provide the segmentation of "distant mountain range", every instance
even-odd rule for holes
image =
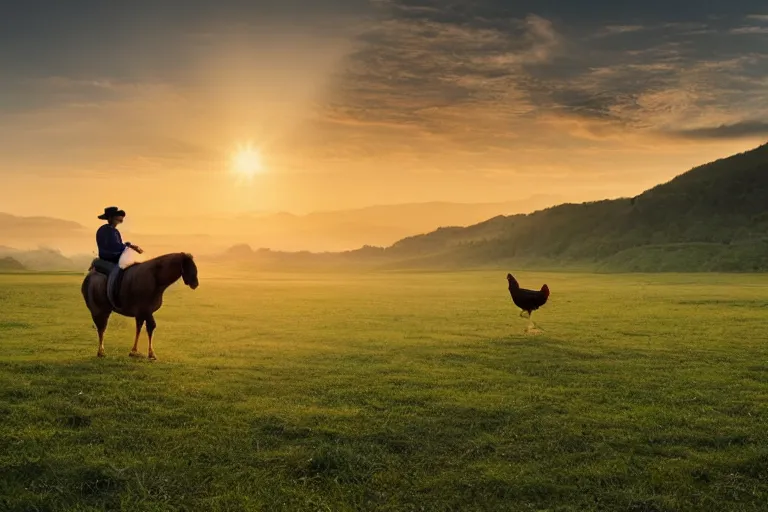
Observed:
[[[3,237],[14,238],[25,238],[41,236],[55,237],[64,235],[81,234],[85,227],[75,222],[49,217],[22,217],[0,212],[0,231]]]
[[[160,248],[174,250],[219,246],[228,238],[238,241],[225,251],[223,245],[211,259],[226,265],[243,265],[249,268],[296,270],[308,269],[449,269],[505,266],[511,268],[577,267],[610,271],[768,271],[768,143],[753,150],[697,167],[635,197],[555,206],[525,214],[501,215],[497,212],[522,207],[519,203],[459,205],[447,203],[372,207],[354,211],[318,213],[302,216],[286,214],[253,214],[231,219],[208,220],[211,225],[195,224],[197,228],[214,229],[215,235],[177,234],[174,238],[160,233],[137,235],[136,242],[151,248],[148,252],[160,254]],[[52,237],[65,233],[92,239],[92,229],[57,219],[24,219],[0,215],[0,243],[8,244],[8,232],[27,241],[43,234]],[[53,249],[21,251],[0,247],[0,257],[10,257],[29,269],[85,269],[91,256],[68,258]],[[275,250],[270,237],[281,237],[283,246],[324,252]],[[375,243],[393,237],[401,230],[426,233],[403,237],[394,243]],[[465,227],[444,227],[474,216],[488,219]],[[365,240],[361,249],[341,251],[332,248],[352,245],[357,240]],[[536,200],[545,203],[550,199],[542,196]],[[273,249],[251,249],[272,245]],[[168,221],[174,228],[181,223]],[[222,232],[215,231],[218,222]]]
[[[495,215],[530,211],[557,203],[559,197],[542,195],[520,201],[481,204],[431,203],[374,206],[366,208],[295,215],[287,213],[255,213],[224,217],[147,218],[137,214],[131,215],[121,229],[124,239],[140,245],[151,255],[183,250],[198,254],[222,251],[233,244],[243,243],[285,251],[337,251],[354,249],[364,245],[389,245],[407,236],[423,233],[445,225],[469,225]],[[80,253],[94,254],[94,236],[99,220],[87,227],[75,222],[45,217],[20,217],[8,214],[0,214],[0,244],[27,250],[39,247],[50,247],[67,254]]]
[[[496,215],[529,212],[559,203],[563,199],[557,196],[539,195],[524,200],[495,203],[464,204],[460,203],[438,202],[374,206],[356,209],[321,212],[298,215],[284,212],[270,213],[259,212],[219,218],[198,216],[173,219],[132,219],[132,229],[141,234],[133,237],[143,244],[149,237],[165,237],[170,226],[177,238],[197,236],[197,248],[202,244],[209,246],[227,241],[224,247],[245,242],[251,246],[286,251],[312,251],[319,252],[352,250],[365,245],[388,246],[405,237],[428,232],[442,226],[468,226]]]
[[[255,251],[240,245],[221,256],[222,261],[244,261],[267,268],[333,267],[346,268],[353,266],[383,268],[459,268],[493,266],[531,267],[576,266],[605,270],[632,271],[768,271],[768,143],[755,149],[695,168],[662,185],[657,186],[635,197],[578,204],[565,204],[528,214],[497,216],[472,226],[441,228],[424,235],[408,237],[386,248],[366,247],[356,251],[320,255]]]
[[[63,271],[87,271],[93,256],[82,254],[84,255],[66,256],[57,250],[44,248],[32,250],[19,250],[6,247],[0,247],[0,267],[0,271],[9,270]]]
[[[93,239],[93,234],[84,226],[75,222],[49,217],[22,217],[0,212],[0,251],[9,252],[11,248],[28,249],[40,247],[55,247],[70,252],[74,252],[78,249],[85,250],[89,239]]]

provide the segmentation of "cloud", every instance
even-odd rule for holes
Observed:
[[[757,51],[758,46],[725,33],[690,34],[695,24],[674,23],[656,27],[627,31],[621,39],[595,39],[582,45],[588,49],[588,57],[572,54],[568,56],[572,64],[549,72],[545,80],[534,80],[535,87],[528,91],[539,112],[552,111],[563,117],[574,117],[590,122],[576,124],[580,137],[585,133],[584,126],[592,126],[588,133],[595,135],[602,133],[646,134],[650,137],[691,126],[734,124],[756,115],[768,115],[768,54]],[[611,130],[593,128],[601,122]]]
[[[740,5],[705,13],[690,1],[677,16],[651,2],[630,9],[610,2],[589,9],[559,1],[550,2],[487,0],[480,2],[437,0],[371,0],[374,16],[354,25],[353,49],[342,63],[325,65],[312,77],[333,73],[333,81],[310,87],[309,80],[279,79],[267,91],[270,98],[279,98],[284,89],[291,89],[291,97],[302,95],[301,107],[309,121],[289,128],[298,146],[300,131],[319,152],[330,144],[351,145],[338,153],[364,155],[425,152],[449,141],[456,152],[513,151],[528,143],[546,143],[553,119],[575,119],[559,125],[565,136],[595,141],[601,137],[683,130],[691,126],[733,124],[766,110],[766,58],[754,35],[763,33],[766,17],[757,8]],[[299,46],[292,52],[268,49],[261,36],[221,33],[238,9],[224,9],[209,23],[202,23],[202,14],[216,9],[185,13],[185,30],[174,24],[168,33],[155,26],[150,32],[161,41],[163,59],[126,60],[122,65],[123,75],[134,64],[139,77],[115,75],[113,66],[51,78],[32,95],[23,83],[3,112],[43,107],[112,108],[126,99],[147,97],[140,89],[149,77],[158,77],[191,104],[237,96],[240,104],[257,111],[254,98],[268,96],[250,84],[266,81],[258,72],[234,74],[232,70],[261,69],[269,64],[254,60],[256,54],[275,53],[274,60],[291,57],[293,66],[311,67],[321,59],[296,57],[310,52]],[[136,49],[105,36],[119,56]],[[165,108],[170,116],[185,112],[178,97]],[[131,9],[122,31],[139,23],[138,10]],[[157,14],[168,24],[171,12],[160,9]],[[289,48],[282,39],[268,48]],[[736,20],[749,20],[750,26],[733,26]],[[106,59],[87,58],[78,62],[99,63]],[[360,142],[362,132],[373,136]],[[120,113],[131,120],[130,110]],[[222,51],[216,42],[229,45]]]
[[[605,35],[623,34],[641,31],[647,29],[642,25],[609,25],[605,27],[604,34]]]
[[[614,36],[639,33],[644,32],[668,33],[674,31],[680,34],[694,35],[712,33],[713,31],[708,23],[696,22],[664,22],[660,23],[643,25],[639,24],[617,25],[606,25],[602,29],[598,30],[594,37],[599,38],[610,36]]]
[[[688,151],[694,161],[727,145],[712,142],[707,130],[747,138],[757,119],[768,119],[768,51],[760,36],[766,20],[758,0],[705,7],[691,0],[673,10],[657,0],[632,4],[599,0],[597,5],[560,0],[373,0],[364,4],[372,9],[346,23],[307,12],[295,19],[286,5],[276,24],[266,1],[245,9],[225,0],[222,7],[197,2],[182,12],[146,1],[121,7],[130,17],[107,10],[100,15],[120,20],[118,24],[85,22],[78,11],[69,23],[52,24],[56,37],[45,38],[45,27],[27,31],[9,26],[0,36],[0,62],[4,80],[0,92],[0,165],[46,163],[50,169],[107,169],[135,165],[139,169],[207,169],[243,137],[263,142],[281,176],[294,172],[333,172],[358,177],[399,174],[405,184],[414,172],[532,175],[588,174],[597,181],[621,167],[623,175],[646,172],[652,159],[659,170],[678,165],[674,153]],[[311,6],[353,4],[358,0],[319,0]],[[25,8],[29,24],[38,19],[32,9]],[[64,18],[69,10],[59,6],[54,11]],[[296,8],[301,0],[287,1]]]
[[[768,26],[746,26],[744,27],[739,27],[731,30],[731,34],[744,35],[768,34]]]
[[[379,18],[359,31],[357,51],[351,55],[324,112],[326,121],[344,129],[371,127],[390,145],[398,146],[403,153],[424,151],[448,140],[455,152],[511,153],[526,145],[543,147],[551,143],[552,130],[556,130],[563,145],[642,137],[655,138],[694,126],[734,125],[758,113],[768,115],[768,93],[764,83],[768,74],[768,57],[732,23],[733,17],[705,17],[691,20],[617,17],[614,23],[602,23],[599,28],[561,18],[556,22],[537,11],[524,13],[501,1],[473,2],[447,2],[439,0],[378,0]]]
[[[464,12],[461,4],[398,0],[378,1],[380,18],[362,27],[358,36],[358,49],[350,56],[337,80],[333,95],[324,107],[324,120],[337,128],[368,126],[388,143],[379,145],[379,150],[388,153],[400,150],[415,153],[417,149],[450,143],[459,151],[481,151],[485,148],[505,148],[516,136],[508,124],[532,112],[534,108],[519,82],[527,76],[526,67],[549,63],[559,52],[562,39],[551,21],[532,13],[519,17],[495,15],[489,11]],[[377,151],[372,143],[368,151],[372,155]],[[401,136],[394,133],[399,127]]]
[[[745,138],[768,137],[768,122],[753,120],[749,120],[727,125],[723,124],[718,126],[697,128],[685,130],[680,130],[673,133],[675,135],[692,139],[732,139]]]

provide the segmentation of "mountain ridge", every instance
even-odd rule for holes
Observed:
[[[462,261],[485,264],[518,259],[522,261],[540,258],[567,263],[592,263],[599,267],[611,267],[609,260],[624,251],[669,244],[719,244],[732,245],[741,251],[750,244],[762,244],[768,237],[768,170],[768,143],[752,150],[727,157],[691,169],[634,197],[561,205],[526,214],[494,218],[479,224],[456,230],[447,237],[435,232],[412,238],[408,243],[419,246],[420,252],[434,254],[442,250],[452,252],[451,257]],[[745,270],[768,269],[768,262],[752,253],[742,263]],[[710,260],[699,264],[700,269],[732,269],[740,267],[732,261],[722,265]],[[689,246],[688,255],[700,259],[701,246]],[[615,265],[617,269],[632,270],[633,265]],[[392,247],[402,251],[403,242]],[[654,268],[651,263],[643,268]],[[684,270],[684,264],[675,267]]]
[[[538,195],[524,200],[493,203],[463,203],[439,202],[380,205],[356,209],[313,212],[302,215],[286,213],[247,213],[226,217],[208,216],[193,216],[177,218],[156,218],[140,215],[130,216],[121,229],[124,239],[132,241],[154,254],[176,250],[200,252],[222,250],[234,244],[243,242],[285,251],[337,251],[352,250],[365,245],[389,245],[406,236],[426,232],[445,224],[467,226],[495,214],[527,211],[555,202],[557,196]],[[34,221],[8,214],[0,214],[0,244],[27,249],[42,245],[58,247],[69,253],[92,251],[96,223],[87,228],[75,222],[49,218],[38,218]],[[22,222],[26,224],[23,229],[9,228]]]
[[[424,234],[406,237],[385,248],[367,248],[337,254],[335,259],[388,268],[463,268],[510,264],[526,266],[577,266],[609,271],[686,271],[768,271],[768,184],[768,143],[754,149],[695,167],[636,196],[580,203],[566,203],[525,214],[499,215],[466,227],[444,227]],[[294,256],[272,252],[270,262],[279,266],[279,259],[295,260]],[[331,255],[324,255],[315,261],[333,261]]]

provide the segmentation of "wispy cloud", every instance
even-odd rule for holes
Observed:
[[[759,33],[756,27],[728,26],[716,19],[605,24],[598,32],[557,24],[539,14],[515,15],[498,1],[475,5],[422,0],[379,0],[381,18],[360,33],[360,48],[351,58],[327,117],[337,123],[408,128],[413,133],[404,145],[418,144],[415,134],[455,139],[459,148],[463,137],[477,148],[513,149],[523,144],[546,144],[547,138],[538,136],[557,125],[564,135],[593,141],[621,136],[654,136],[695,126],[728,124],[735,126],[757,112],[768,114],[768,95],[762,81],[768,72],[768,57],[737,41],[744,33]],[[467,119],[472,119],[472,137],[466,137]],[[751,131],[735,132],[747,137]]]
[[[768,34],[768,26],[746,26],[744,27],[740,27],[732,29],[731,33],[739,35],[749,35],[764,34]]]
[[[609,25],[605,27],[605,34],[623,34],[642,31],[648,28],[641,25]]]
[[[696,139],[736,139],[746,137],[764,136],[768,137],[768,122],[752,120],[750,121],[744,121],[732,124],[724,124],[712,127],[704,127],[685,130],[680,130],[672,133],[676,135],[687,138]]]
[[[339,78],[333,99],[326,107],[328,121],[345,125],[368,125],[380,129],[385,126],[415,129],[424,138],[461,139],[461,146],[479,148],[503,144],[500,139],[514,137],[514,132],[501,129],[503,124],[531,112],[535,108],[519,85],[526,75],[524,68],[549,63],[558,52],[562,38],[549,20],[533,14],[520,18],[510,17],[506,19],[479,16],[463,19],[449,7],[439,9],[435,6],[412,5],[404,2],[380,2],[382,18],[364,27],[359,36],[359,50],[350,56],[343,74]],[[418,142],[412,134],[400,142],[404,147]]]

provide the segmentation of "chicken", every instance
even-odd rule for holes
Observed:
[[[541,290],[537,291],[520,288],[519,284],[510,273],[507,276],[509,290],[514,304],[522,310],[520,316],[522,317],[527,311],[529,320],[533,311],[537,310],[545,304],[549,298],[550,292],[548,287],[545,283],[542,287]],[[532,320],[530,324],[535,325]]]

